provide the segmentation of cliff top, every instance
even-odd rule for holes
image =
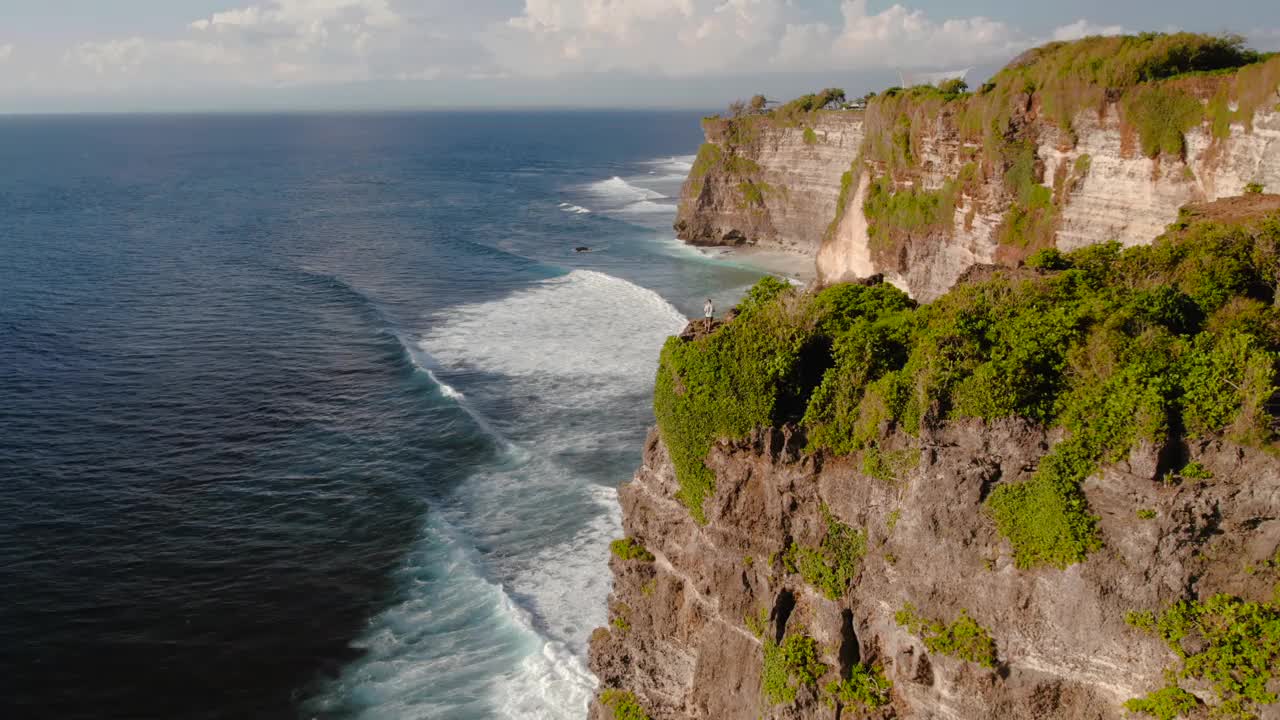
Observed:
[[[1152,245],[1124,249],[1115,242],[1064,254],[1051,249],[1033,255],[1026,270],[995,271],[986,279],[958,286],[931,304],[919,305],[891,285],[839,285],[804,293],[769,278],[750,291],[734,320],[691,342],[673,337],[663,350],[655,391],[655,411],[681,485],[680,498],[701,521],[704,500],[714,492],[714,477],[702,461],[718,438],[741,438],[757,428],[796,423],[807,436],[808,452],[860,458],[867,475],[890,479],[911,464],[936,431],[952,420],[1018,418],[1065,431],[1066,439],[1051,450],[1030,482],[999,487],[986,502],[1022,566],[1074,564],[1099,547],[1096,522],[1079,487],[1103,465],[1127,456],[1139,443],[1174,449],[1191,440],[1216,438],[1278,452],[1275,395],[1280,382],[1280,197],[1259,195],[1194,207]]]

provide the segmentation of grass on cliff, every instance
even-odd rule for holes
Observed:
[[[1213,716],[1246,720],[1257,718],[1261,707],[1279,702],[1273,681],[1280,676],[1280,598],[1271,603],[1250,602],[1228,595],[1217,595],[1204,601],[1180,601],[1158,616],[1151,613],[1131,613],[1128,620],[1133,626],[1161,637],[1180,660],[1181,668],[1169,670],[1170,685],[1142,698],[1135,698],[1125,704],[1129,710],[1166,720],[1195,709],[1201,703],[1179,686],[1181,679],[1210,684],[1218,701],[1212,709]]]
[[[805,295],[774,281],[753,289],[739,319],[692,343],[673,338],[663,350],[654,401],[660,428],[675,463],[682,499],[700,521],[703,501],[714,490],[714,476],[703,462],[716,438],[742,438],[754,428],[800,420],[812,450],[848,455],[874,448],[894,431],[913,435],[951,420],[1017,418],[1066,429],[1066,439],[1052,448],[1027,482],[997,485],[985,503],[998,529],[1011,543],[1018,566],[1065,566],[1081,561],[1102,542],[1080,485],[1104,464],[1124,458],[1136,444],[1225,435],[1236,442],[1274,450],[1277,426],[1273,405],[1280,354],[1280,313],[1274,304],[1280,277],[1280,214],[1228,225],[1190,214],[1151,246],[1123,249],[1116,243],[1038,257],[1043,271],[998,272],[985,281],[961,285],[931,304],[918,307],[892,286],[841,285]]]
[[[780,645],[771,639],[766,639],[763,648],[764,655],[761,682],[762,691],[767,701],[774,705],[795,703],[800,687],[817,688],[818,681],[827,671],[827,666],[820,661],[818,643],[812,638],[803,634],[793,634],[786,637]]]
[[[1254,113],[1273,102],[1280,79],[1280,56],[1267,56],[1246,48],[1240,37],[1149,33],[1140,35],[1086,38],[1078,41],[1052,43],[1029,51],[1006,67],[976,93],[949,93],[929,86],[885,91],[872,98],[866,112],[866,137],[860,150],[861,166],[853,175],[869,174],[878,199],[865,208],[871,226],[874,258],[881,267],[896,267],[894,253],[913,238],[938,231],[930,215],[930,204],[944,209],[945,198],[922,197],[918,188],[925,175],[918,149],[939,132],[953,132],[975,149],[970,158],[979,164],[978,178],[1002,178],[1011,201],[997,235],[1001,244],[1032,250],[1050,245],[1057,228],[1059,212],[1074,184],[1066,182],[1069,168],[1060,168],[1061,177],[1046,178],[1037,154],[1039,124],[1025,120],[1029,110],[1060,128],[1067,143],[1075,140],[1074,122],[1082,112],[1104,113],[1109,102],[1117,103],[1125,125],[1132,129],[1142,152],[1149,157],[1185,155],[1187,131],[1207,121],[1215,137],[1226,138],[1235,124],[1251,132]],[[949,193],[966,186],[965,177],[949,179],[940,192]],[[900,203],[908,212],[885,212]],[[1076,167],[1077,183],[1089,170]],[[844,201],[835,210],[843,213]]]
[[[828,706],[838,707],[845,710],[852,709],[861,713],[868,713],[888,705],[891,699],[892,683],[888,680],[879,666],[870,666],[859,663],[852,666],[849,678],[828,683],[825,687],[825,701]]]
[[[624,538],[612,541],[610,548],[613,555],[624,561],[632,561],[653,562],[656,557],[646,549],[642,544],[637,543],[633,538]]]
[[[919,636],[929,651],[976,663],[993,670],[997,662],[996,645],[989,632],[975,621],[963,609],[958,618],[949,624],[921,617],[914,606],[909,603],[895,614],[895,621],[914,635]]]
[[[791,546],[785,558],[786,564],[800,574],[805,581],[817,589],[830,600],[839,600],[847,593],[857,575],[862,560],[866,553],[866,533],[843,524],[832,515],[827,507],[820,508],[827,529],[818,547]]]
[[[633,693],[609,688],[601,693],[601,704],[610,709],[615,720],[650,720],[650,716],[645,711]]]

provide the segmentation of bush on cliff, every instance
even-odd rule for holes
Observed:
[[[1250,602],[1226,595],[1217,595],[1204,601],[1182,600],[1158,616],[1151,613],[1131,613],[1128,620],[1131,625],[1160,636],[1181,661],[1181,670],[1169,670],[1170,685],[1143,698],[1137,698],[1126,702],[1127,709],[1160,718],[1171,718],[1198,707],[1199,701],[1177,685],[1178,680],[1187,679],[1211,684],[1218,701],[1213,710],[1214,717],[1256,719],[1260,707],[1280,701],[1274,681],[1280,674],[1280,601],[1269,603]]]
[[[848,526],[836,519],[825,505],[821,509],[827,528],[824,536],[817,548],[792,545],[785,558],[785,563],[799,573],[807,583],[819,590],[830,600],[839,600],[848,591],[856,577],[866,552],[866,533]]]
[[[671,450],[684,501],[701,521],[701,504],[714,488],[714,475],[702,463],[716,437],[741,438],[755,428],[802,417],[811,448],[844,455],[873,448],[896,428],[913,435],[950,419],[1019,417],[1067,430],[1067,439],[1053,448],[1027,482],[997,486],[986,503],[998,528],[1010,540],[1019,566],[1066,566],[1080,561],[1101,542],[1080,484],[1102,464],[1121,459],[1140,441],[1163,443],[1181,436],[1208,437],[1223,433],[1236,442],[1274,449],[1277,427],[1272,402],[1280,359],[1280,312],[1274,303],[1280,276],[1280,215],[1225,224],[1191,214],[1151,246],[1124,249],[1113,243],[1056,256],[1038,272],[998,272],[985,281],[961,285],[930,305],[918,307],[891,286],[837,286],[803,297],[780,285],[762,286],[749,297],[741,317],[710,336],[691,342],[671,340],[664,350],[654,400],[660,427]]]
[[[761,686],[766,699],[774,705],[794,703],[800,687],[817,688],[818,681],[827,671],[828,667],[818,659],[819,649],[816,641],[805,634],[791,634],[780,645],[769,639],[765,639]]]
[[[784,409],[805,395],[801,357],[814,349],[815,323],[804,316],[789,285],[773,278],[765,278],[748,293],[735,320],[711,334],[690,342],[672,337],[662,349],[655,387],[655,414],[674,465],[681,488],[679,498],[699,522],[704,522],[703,503],[714,490],[714,475],[703,462],[716,438],[741,438],[754,429],[773,425],[784,417]]]
[[[949,624],[925,618],[918,614],[915,607],[909,603],[895,614],[895,621],[922,640],[929,651],[976,663],[990,669],[995,669],[997,661],[996,645],[989,632],[970,617],[963,609],[958,618]]]

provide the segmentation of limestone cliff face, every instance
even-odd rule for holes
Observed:
[[[1094,112],[1080,114],[1073,125],[1079,141],[1073,146],[1053,125],[1036,123],[1038,182],[1057,196],[1060,208],[1053,245],[1065,251],[1116,239],[1125,245],[1147,244],[1177,218],[1179,208],[1187,204],[1241,195],[1252,182],[1271,189],[1280,188],[1280,111],[1260,111],[1249,129],[1235,124],[1228,139],[1214,139],[1207,124],[1186,133],[1187,157],[1145,157],[1136,149],[1133,129],[1125,128],[1114,105],[1100,116]],[[1002,246],[998,235],[1013,199],[999,176],[986,177],[959,197],[950,224],[915,235],[888,253],[876,253],[863,210],[868,186],[880,171],[869,167],[858,180],[836,229],[821,245],[817,258],[818,278],[826,283],[879,273],[920,300],[930,300],[946,292],[969,267],[979,264],[1017,264],[1032,248]],[[937,134],[921,136],[917,151],[923,170],[918,187],[935,192],[947,181],[958,176],[972,155],[958,137],[944,129]]]
[[[1019,570],[980,504],[995,485],[1023,480],[1057,438],[1022,421],[964,422],[925,436],[919,466],[892,482],[867,477],[849,461],[800,452],[805,442],[791,429],[762,430],[744,442],[719,444],[707,458],[718,488],[705,507],[708,523],[698,526],[678,501],[672,464],[655,431],[646,445],[643,466],[621,492],[627,534],[652,551],[653,561],[612,559],[615,587],[609,603],[613,626],[592,636],[591,664],[605,688],[626,688],[652,720],[879,717],[963,720],[991,718],[1123,718],[1125,701],[1159,689],[1176,657],[1162,642],[1125,624],[1128,611],[1159,609],[1189,594],[1206,597],[1218,591],[1265,602],[1280,575],[1276,567],[1242,575],[1235,564],[1270,557],[1280,540],[1280,465],[1261,452],[1219,443],[1193,447],[1192,456],[1214,474],[1214,482],[1171,486],[1159,482],[1160,448],[1144,447],[1084,483],[1090,506],[1098,512],[1108,548],[1070,569]],[[893,687],[890,703],[870,714],[856,707],[832,707],[803,686],[793,704],[772,705],[761,687],[765,643],[804,631],[815,640],[826,671],[817,687],[844,676],[855,663],[879,664]],[[816,543],[825,531],[824,511],[844,523],[867,529],[865,557],[852,591],[836,602],[816,592],[780,559],[791,543]],[[894,616],[910,603],[920,615],[949,622],[964,612],[991,633],[997,650],[994,668],[932,651]],[[595,704],[592,718],[614,717],[607,705]],[[1280,718],[1280,705],[1264,708],[1262,718]]]
[[[958,130],[959,120],[946,112],[910,130],[910,168],[892,167],[865,155],[868,143],[887,142],[894,129],[872,124],[867,111],[821,112],[783,122],[763,117],[706,121],[707,142],[683,191],[676,226],[678,237],[694,244],[721,245],[754,244],[787,248],[814,255],[820,282],[828,283],[880,273],[921,301],[940,296],[972,265],[995,263],[1014,265],[1040,247],[1053,246],[1066,250],[1114,239],[1128,245],[1148,242],[1175,220],[1181,205],[1239,195],[1254,182],[1274,192],[1280,183],[1280,94],[1272,93],[1248,121],[1236,117],[1223,138],[1208,118],[1185,132],[1185,151],[1149,158],[1141,149],[1137,130],[1125,121],[1122,103],[1112,102],[1075,114],[1070,134],[1043,115],[1038,96],[1024,96],[1008,130],[1033,148],[1034,181],[1052,198],[1052,228],[1044,240],[1010,242],[1005,232],[1018,192],[1007,185],[1007,165],[983,161],[983,145]],[[939,192],[965,174],[967,165],[977,168],[956,192],[949,219],[893,233],[896,237],[875,236],[865,210],[871,185],[888,176],[897,190]],[[1213,88],[1201,89],[1199,100],[1208,106]]]
[[[841,188],[841,175],[848,170],[864,138],[860,113],[814,112],[803,124],[752,123],[747,133],[734,131],[747,125],[710,119],[703,125],[708,140],[684,188],[675,225],[679,238],[697,245],[756,245],[816,254],[824,231],[833,214]]]
[[[1090,112],[1076,118],[1079,142],[1072,150],[1058,150],[1063,141],[1056,132],[1045,132],[1038,154],[1046,161],[1045,177],[1053,178],[1060,167],[1071,168],[1081,157],[1088,157],[1088,169],[1071,192],[1061,216],[1056,245],[1066,251],[1102,241],[1118,240],[1127,245],[1144,244],[1164,231],[1183,205],[1240,195],[1249,183],[1258,183],[1273,191],[1280,190],[1280,113],[1271,108],[1257,112],[1249,129],[1240,124],[1233,125],[1229,139],[1214,140],[1207,125],[1199,126],[1186,133],[1186,159],[1176,158],[1148,159],[1136,151],[1131,131],[1125,130],[1114,107],[1101,118]]]

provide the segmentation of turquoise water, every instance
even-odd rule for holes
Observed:
[[[708,259],[674,241],[670,229],[677,192],[701,137],[692,113],[532,113],[310,116],[184,116],[0,119],[0,367],[0,671],[10,682],[4,717],[580,718],[595,682],[585,667],[586,638],[605,618],[608,541],[621,533],[614,487],[631,477],[651,415],[650,394],[658,349],[711,294],[724,308],[761,273]]]

